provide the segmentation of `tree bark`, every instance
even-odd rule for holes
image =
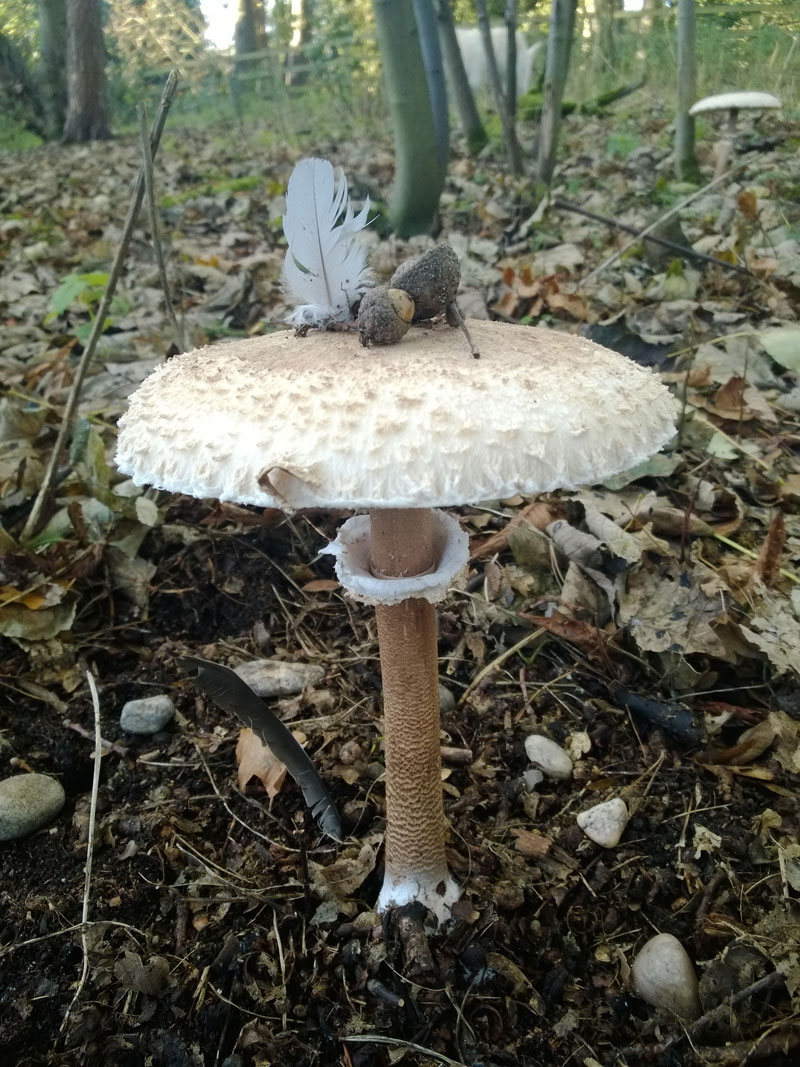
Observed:
[[[373,0],[378,43],[382,61],[385,92],[394,131],[396,166],[390,213],[393,230],[402,237],[429,232],[433,229],[444,180],[416,20],[412,0]]]
[[[507,0],[504,15],[504,21],[507,33],[506,50],[506,84],[505,95],[508,114],[511,121],[515,121],[517,108],[517,66],[518,62],[517,47],[517,0]]]
[[[547,46],[546,65],[542,96],[542,110],[537,151],[536,179],[549,189],[555,167],[557,143],[561,119],[561,109],[569,62],[574,31],[577,0],[553,0]]]
[[[679,180],[698,181],[700,177],[698,165],[695,156],[695,128],[694,119],[688,111],[696,99],[695,28],[695,0],[678,0],[677,33],[677,53],[678,73],[675,145],[675,171]]]
[[[65,0],[38,0],[40,57],[38,78],[45,115],[46,132],[50,139],[58,139],[64,127],[67,103],[67,28]]]
[[[455,111],[462,133],[466,140],[469,153],[476,156],[486,144],[488,138],[479,114],[467,75],[456,35],[451,0],[438,0],[437,13],[439,35],[447,81],[450,101]]]
[[[442,54],[438,34],[436,16],[433,6],[432,0],[412,0],[419,38],[438,152],[439,162],[444,178],[449,160],[449,115]]]
[[[105,69],[106,56],[102,20],[102,0],[67,0],[66,10],[67,32],[67,66],[68,100],[63,139],[71,143],[110,138],[107,85]]]
[[[489,85],[493,95],[497,112],[500,119],[504,143],[512,173],[516,176],[521,176],[523,172],[522,156],[514,121],[503,91],[492,41],[491,29],[485,0],[475,0],[475,7],[480,31],[486,56]],[[516,62],[513,95],[516,96]]]

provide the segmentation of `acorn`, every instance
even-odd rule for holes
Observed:
[[[408,292],[397,288],[382,286],[376,286],[365,293],[360,304],[357,321],[358,328],[362,345],[386,345],[398,342],[409,329],[414,316],[414,303]]]
[[[441,242],[417,258],[404,263],[395,271],[389,282],[389,287],[404,290],[414,301],[415,308],[413,322],[431,318],[448,310],[455,301],[460,281],[460,265],[457,255],[449,243]]]

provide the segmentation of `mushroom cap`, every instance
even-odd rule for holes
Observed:
[[[703,98],[693,104],[688,113],[693,116],[703,112],[722,110],[759,109],[778,108],[782,106],[780,99],[771,94],[760,91],[733,91],[725,93],[717,94]]]
[[[164,363],[135,391],[120,426],[116,464],[137,483],[201,497],[283,508],[401,508],[447,506],[594,483],[635,465],[662,447],[674,433],[675,403],[657,375],[588,340],[543,329],[475,321],[469,324],[482,358],[472,359],[462,332],[445,326],[410,331],[400,342],[377,351],[363,348],[353,333],[313,331],[303,338],[288,331],[188,352]]]

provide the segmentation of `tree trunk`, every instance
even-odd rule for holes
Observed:
[[[105,64],[106,56],[102,22],[102,0],[67,0],[66,8],[67,22],[67,62],[68,100],[63,139],[69,143],[110,138],[110,134]]]
[[[429,232],[433,229],[444,181],[419,37],[412,0],[373,0],[378,43],[382,61],[385,91],[394,132],[396,162],[394,187],[390,211],[393,230],[402,237]]]
[[[575,23],[577,0],[553,0],[551,11],[542,99],[542,110],[538,140],[536,174],[537,180],[549,189],[555,166],[558,134],[561,120],[561,110],[564,88],[567,76]]]
[[[67,103],[67,29],[65,0],[38,0],[40,58],[38,79],[44,109],[47,134],[50,139],[58,139],[64,127]]]
[[[308,80],[308,63],[305,47],[311,42],[315,0],[291,0],[291,21],[292,33],[286,61],[287,68],[285,81],[287,85],[298,86],[305,84]]]
[[[517,0],[507,0],[504,15],[507,36],[506,47],[506,83],[505,94],[508,114],[511,121],[515,121],[517,110],[517,68],[519,58],[517,52]]]
[[[615,7],[615,0],[596,0],[596,16],[598,32],[598,44],[601,57],[605,66],[609,68],[613,68],[616,58],[615,21],[614,17]]]
[[[420,42],[423,64],[428,91],[440,165],[444,179],[449,161],[449,114],[441,47],[439,41],[436,17],[432,0],[413,0],[413,6]]]
[[[475,7],[478,19],[478,24],[486,56],[489,83],[495,102],[495,106],[500,119],[504,143],[512,173],[516,176],[521,176],[523,172],[522,154],[516,132],[515,124],[503,92],[492,40],[491,28],[485,0],[475,0]],[[513,84],[514,97],[516,94],[516,75]]]
[[[455,110],[462,133],[466,140],[469,153],[475,155],[487,144],[487,136],[480,118],[464,65],[463,58],[456,35],[451,0],[439,0],[437,8],[439,35],[451,104]]]
[[[25,60],[19,49],[11,37],[0,32],[0,98],[6,117],[23,125],[28,129],[41,136],[45,133],[44,111],[36,86],[32,80]]]
[[[696,98],[695,31],[695,0],[678,0],[677,37],[677,52],[678,74],[675,143],[675,171],[679,180],[698,182],[700,176],[694,150],[695,144],[695,128],[694,119],[688,112]]]

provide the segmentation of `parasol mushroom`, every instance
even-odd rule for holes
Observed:
[[[440,733],[435,608],[467,562],[467,539],[456,520],[436,508],[571,487],[600,480],[633,466],[663,446],[673,433],[674,402],[655,374],[585,339],[544,330],[476,321],[471,324],[483,358],[467,359],[459,334],[445,326],[407,334],[398,344],[366,351],[352,333],[313,332],[302,338],[284,332],[185,353],[160,366],[134,393],[120,424],[117,464],[138,483],[201,497],[290,510],[312,507],[368,509],[344,523],[333,546],[338,576],[349,595],[376,606],[384,702],[386,769],[385,879],[378,903],[381,910],[418,900],[443,921],[460,892],[447,870],[440,764]]]
[[[704,112],[722,111],[728,114],[725,139],[717,146],[717,159],[714,176],[719,177],[727,167],[733,151],[733,141],[740,110],[760,110],[781,108],[781,101],[772,94],[761,91],[732,91],[703,98],[692,105],[688,113],[693,117]]]

